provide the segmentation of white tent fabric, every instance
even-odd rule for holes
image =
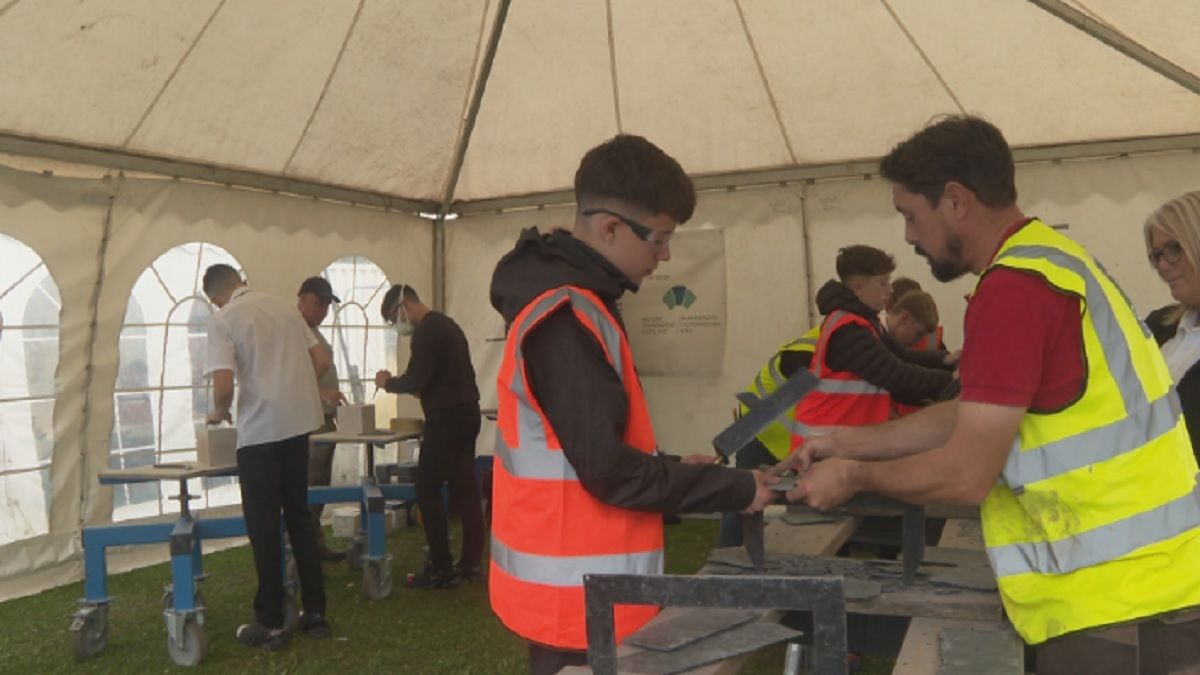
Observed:
[[[484,406],[492,406],[504,325],[488,303],[489,273],[523,226],[570,225],[570,180],[583,151],[617,132],[643,133],[679,159],[702,187],[754,186],[703,192],[692,227],[719,227],[726,237],[729,333],[720,377],[646,379],[660,443],[673,452],[703,451],[728,418],[733,399],[776,346],[813,324],[812,293],[832,272],[837,247],[867,241],[896,253],[901,273],[915,277],[935,293],[951,345],[961,343],[961,299],[971,282],[937,285],[904,242],[883,181],[867,178],[873,160],[936,114],[972,111],[997,122],[1025,161],[1018,170],[1022,206],[1091,246],[1145,313],[1168,296],[1145,263],[1138,225],[1156,204],[1200,185],[1200,40],[1200,4],[1192,0],[681,0],[357,0],[269,3],[250,0],[10,0],[0,3],[0,151],[38,157],[0,161],[26,170],[0,169],[0,230],[42,258],[62,296],[46,533],[0,544],[0,599],[80,577],[79,528],[111,521],[112,495],[94,476],[108,461],[121,330],[133,285],[149,264],[175,245],[204,241],[230,252],[258,289],[290,297],[300,280],[347,256],[368,256],[392,280],[445,291],[443,308],[463,325],[472,343]],[[1118,35],[1141,62],[1059,19],[1037,4],[1063,7]],[[464,218],[436,225],[415,216],[452,196]],[[263,190],[119,174],[116,169],[141,170]],[[1186,75],[1172,80],[1147,64],[1161,57]],[[493,429],[485,428],[478,448],[490,453]],[[90,163],[92,167],[53,165],[44,158]],[[405,212],[355,204],[403,204]],[[500,35],[493,61],[488,47],[495,28]],[[402,415],[417,410],[412,399],[403,399]],[[471,100],[484,81],[476,118]]]
[[[565,189],[581,152],[620,130],[645,134],[673,153],[692,174],[728,173],[874,158],[938,112],[980,111],[1001,126],[1015,147],[1200,132],[1200,97],[1025,0],[850,0],[838,3],[788,0],[599,0],[566,3],[555,0],[514,0],[507,15],[456,195],[465,200]],[[438,0],[262,3],[243,0],[198,0],[194,2],[22,0],[0,9],[0,132],[241,169],[431,202],[440,201],[446,191],[464,116],[498,4],[487,0]],[[1200,8],[1193,0],[1081,0],[1069,3],[1192,73],[1200,72],[1200,41],[1193,39]]]
[[[60,319],[60,354],[55,380],[54,437],[48,534],[0,545],[0,598],[37,589],[21,576],[43,569],[51,581],[79,578],[79,527],[110,522],[112,491],[97,484],[95,472],[109,466],[109,439],[113,424],[113,391],[118,365],[118,341],[133,285],[149,264],[174,245],[202,241],[216,244],[240,261],[254,288],[290,299],[305,277],[319,273],[335,260],[352,255],[367,256],[381,267],[388,278],[426,288],[432,286],[432,228],[428,221],[409,215],[218,186],[116,177],[105,179],[70,179],[26,173],[0,167],[0,229],[41,256],[59,289],[62,300]],[[410,401],[403,408],[408,415],[416,408]]]

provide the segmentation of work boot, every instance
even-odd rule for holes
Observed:
[[[336,550],[323,547],[318,548],[318,556],[321,561],[326,562],[337,562],[345,560],[347,556],[347,552],[344,550]]]
[[[299,627],[308,636],[319,639],[326,638],[331,634],[331,628],[329,623],[320,613],[312,612],[302,612],[299,618]]]
[[[236,639],[243,645],[254,647],[260,647],[269,651],[275,651],[286,645],[289,635],[281,628],[269,628],[259,623],[241,624],[236,631]]]
[[[453,588],[459,584],[460,580],[458,575],[453,567],[445,568],[436,568],[427,563],[421,572],[407,574],[406,587],[425,590]]]
[[[460,561],[455,566],[455,572],[460,579],[470,582],[477,581],[486,581],[487,575],[481,564],[477,563],[472,565],[466,565]]]

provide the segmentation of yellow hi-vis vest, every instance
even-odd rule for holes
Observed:
[[[760,399],[764,399],[779,388],[786,379],[779,370],[782,353],[787,352],[803,352],[814,353],[820,334],[820,323],[797,339],[782,345],[772,357],[762,368],[746,391]],[[790,453],[791,434],[795,418],[795,406],[792,406],[769,426],[757,435],[758,439],[777,460],[784,460]],[[746,414],[747,408],[743,405],[739,405],[741,414]]]
[[[1007,240],[982,278],[997,266],[1035,274],[1056,290],[1080,298],[1086,378],[1080,397],[1061,410],[1026,412],[1000,478],[981,505],[984,539],[1007,614],[1024,641],[1033,644],[1079,630],[1140,619],[1200,604],[1200,496],[1197,492],[1197,466],[1171,378],[1155,342],[1116,283],[1080,245],[1034,219]]]

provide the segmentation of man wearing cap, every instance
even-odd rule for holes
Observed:
[[[323,350],[329,355],[330,367],[317,379],[324,415],[324,425],[314,433],[328,433],[336,430],[336,408],[339,403],[345,403],[345,396],[340,392],[338,376],[331,346],[318,328],[328,315],[330,304],[341,302],[326,279],[317,275],[304,280],[298,292],[298,309]],[[308,463],[308,486],[330,486],[335,443],[310,443]],[[333,551],[327,547],[321,521],[324,504],[314,504],[310,507],[320,558],[325,561],[337,561],[345,558],[345,551]]]

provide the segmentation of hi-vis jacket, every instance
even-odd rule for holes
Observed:
[[[1085,381],[1078,398],[1061,410],[1030,410],[1024,416],[1001,477],[982,504],[982,522],[986,547],[1007,613],[1021,636],[1031,644],[1083,629],[1133,620],[1200,604],[1200,496],[1197,492],[1197,467],[1171,379],[1159,350],[1118,286],[1081,246],[1034,219],[1004,242],[988,270],[1002,267],[1038,275],[1057,291],[1078,297],[1081,306]]]
[[[879,333],[876,327],[868,320],[854,313],[839,310],[828,314],[822,324],[816,351],[809,370],[820,379],[819,385],[796,405],[791,447],[797,449],[808,435],[827,433],[834,428],[842,426],[860,426],[885,422],[890,418],[891,398],[888,392],[860,378],[852,372],[831,370],[826,360],[829,339],[839,328],[852,323],[865,327],[878,339]]]
[[[556,311],[571,311],[584,328],[594,335],[623,384],[629,403],[624,443],[651,455],[657,448],[645,400],[624,331],[595,294],[579,287],[561,286],[540,294],[519,313],[509,328],[498,383],[498,429],[493,486],[493,512],[489,590],[493,610],[508,628],[527,640],[562,649],[582,650],[587,647],[582,578],[589,573],[661,574],[663,535],[661,514],[611,507],[595,499],[584,489],[529,386],[522,351],[523,339],[532,328]],[[638,629],[657,613],[657,607],[618,606],[614,609],[618,642]]]
[[[786,379],[780,371],[781,355],[786,352],[806,352],[810,354],[815,352],[820,333],[820,324],[809,330],[797,339],[782,345],[767,363],[762,368],[746,391],[760,399],[764,399],[777,390]],[[757,435],[757,438],[776,459],[784,460],[791,451],[791,437],[795,416],[795,408],[792,407],[769,426]],[[740,412],[744,415],[748,411],[744,405],[740,405]]]
[[[933,332],[927,333],[917,340],[909,349],[913,351],[938,351],[943,341],[943,327],[939,324]]]

